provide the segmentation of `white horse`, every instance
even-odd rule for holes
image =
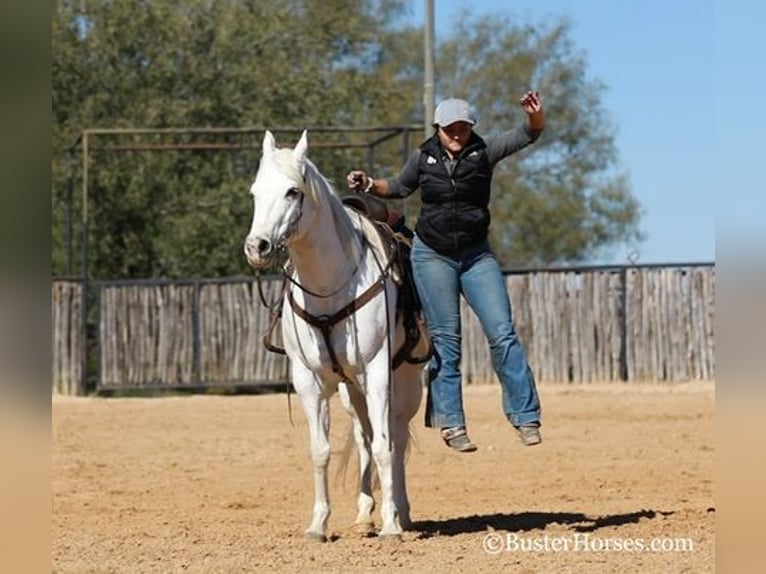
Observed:
[[[342,405],[351,414],[360,463],[357,526],[369,532],[373,530],[372,457],[376,463],[381,490],[381,537],[399,537],[411,524],[405,477],[405,453],[409,439],[409,422],[418,410],[422,392],[419,374],[422,367],[406,362],[392,370],[392,358],[405,339],[401,318],[397,316],[397,290],[392,264],[373,223],[343,205],[330,184],[307,157],[307,135],[305,130],[294,149],[277,149],[273,135],[267,131],[263,140],[262,158],[251,192],[255,203],[252,223],[244,248],[249,264],[261,269],[283,245],[288,249],[290,264],[282,321],[283,342],[290,362],[292,380],[307,418],[314,471],[315,496],[312,521],[306,532],[308,538],[325,541],[330,510],[327,474],[329,458],[330,397],[339,389]]]

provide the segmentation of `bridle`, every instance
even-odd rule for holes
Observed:
[[[275,245],[276,251],[285,250],[287,241],[297,232],[298,225],[303,215],[303,205],[305,197],[305,193],[298,188],[293,187],[288,190],[288,193],[296,193],[299,197],[297,211],[299,213],[288,222],[286,230],[278,244]]]
[[[346,381],[351,381],[350,377],[344,372],[336,353],[331,343],[332,328],[341,321],[350,317],[372,300],[382,291],[389,276],[396,259],[393,253],[383,265],[364,232],[358,230],[362,245],[360,256],[348,278],[339,288],[328,294],[320,294],[300,284],[292,275],[292,269],[288,262],[282,269],[283,280],[282,291],[284,298],[280,295],[270,306],[265,300],[259,276],[258,287],[262,302],[272,310],[271,325],[263,340],[267,349],[285,355],[285,350],[270,343],[270,334],[280,317],[282,310],[282,301],[287,300],[294,313],[308,324],[317,328],[321,333],[330,357],[332,371]],[[299,305],[294,296],[292,286],[315,298],[326,299],[338,294],[355,278],[368,249],[372,254],[380,273],[378,279],[373,283],[358,297],[354,299],[333,314],[313,314]],[[290,222],[289,233],[285,233],[285,240],[280,243],[279,250],[286,249],[286,241],[297,226],[300,216]],[[300,190],[295,189],[301,193],[301,209],[303,195]]]
[[[289,266],[283,266],[282,272],[284,280],[299,288],[302,291],[316,298],[328,298],[338,294],[351,282],[359,268],[359,266],[365,255],[365,251],[369,244],[364,234],[360,232],[362,247],[362,251],[359,258],[359,261],[355,262],[354,267],[348,279],[337,289],[331,293],[327,294],[320,294],[302,285],[292,277]],[[303,215],[303,205],[306,193],[297,187],[293,187],[288,190],[288,194],[292,192],[296,193],[299,197],[297,211],[298,209],[298,215],[294,217],[288,222],[286,231],[280,241],[275,246],[275,253],[284,252],[287,248],[287,242],[297,231],[298,225]]]
[[[382,285],[394,261],[392,257],[388,262],[384,271],[373,249],[372,252],[381,274],[380,278],[358,298],[351,302],[338,312],[332,315],[312,315],[298,305],[293,296],[292,290],[286,285],[289,283],[308,295],[320,299],[325,299],[335,296],[348,286],[356,275],[370,245],[366,236],[360,229],[359,234],[362,245],[359,259],[354,266],[347,280],[331,293],[325,294],[318,293],[299,283],[292,275],[292,269],[289,259],[282,267],[281,273],[283,280],[279,295],[270,303],[266,300],[263,290],[260,273],[256,276],[259,296],[263,305],[270,309],[272,318],[270,327],[263,341],[267,349],[278,354],[285,354],[285,350],[270,343],[270,334],[281,315],[285,291],[286,297],[297,314],[308,323],[327,331],[326,337],[329,337],[329,331],[334,324],[349,316],[375,295]],[[298,215],[290,220],[286,231],[280,241],[275,246],[274,253],[284,253],[287,249],[287,242],[296,232],[300,221],[303,215],[303,203],[306,195],[300,188],[292,187],[287,191],[299,194]],[[328,347],[333,358],[334,367],[339,365],[327,338]]]

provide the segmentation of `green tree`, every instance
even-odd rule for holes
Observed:
[[[422,29],[403,24],[404,0],[77,0],[57,0],[53,13],[53,271],[61,274],[65,268],[68,206],[79,215],[81,163],[76,142],[85,128],[141,127],[346,126],[411,124],[422,122]],[[543,92],[548,111],[548,128],[532,152],[501,164],[496,172],[492,229],[494,245],[506,265],[579,261],[621,242],[637,240],[639,210],[617,161],[613,131],[600,104],[601,86],[585,78],[585,58],[572,49],[567,22],[524,24],[467,17],[438,49],[438,93],[469,98],[482,113],[480,130],[501,129],[523,119],[516,98],[531,85]],[[218,136],[217,143],[242,144],[240,151],[127,151],[139,141],[134,137],[100,137],[91,155],[88,253],[93,276],[100,278],[163,276],[168,277],[232,275],[247,272],[241,246],[253,210],[247,191],[257,166],[261,133],[240,138]],[[366,157],[360,149],[312,148],[312,157],[323,172],[343,186],[343,175],[352,167],[365,165]],[[376,152],[375,174],[393,175],[403,165],[401,143],[390,141]],[[361,134],[309,134],[310,143],[322,138],[337,144],[362,143]],[[140,142],[157,145],[194,143],[194,136],[181,135]],[[277,134],[284,144],[297,135]]]
[[[54,202],[54,273],[63,271],[67,197],[73,180],[80,178],[79,156],[68,153],[84,128],[202,126],[353,125],[371,117],[368,107],[380,102],[401,109],[405,98],[368,72],[381,58],[376,32],[394,18],[404,3],[396,1],[332,0],[282,1],[189,0],[181,3],[168,0],[83,0],[76,2],[58,1],[53,14]],[[211,152],[116,153],[95,149],[89,180],[89,252],[92,274],[100,278],[156,276],[221,275],[246,272],[241,246],[252,208],[247,192],[253,174],[234,169],[235,155]],[[102,146],[129,145],[136,142],[115,137]],[[342,154],[327,154],[332,161],[339,162]],[[252,167],[255,159],[248,156],[244,162]],[[243,142],[256,148],[260,141]]]
[[[477,19],[465,14],[438,51],[439,93],[464,98],[473,103],[480,115],[477,131],[489,135],[509,128],[524,121],[524,115],[518,104],[518,96],[530,89],[539,89],[544,99],[547,120],[544,134],[533,147],[497,165],[493,181],[491,237],[495,250],[506,265],[543,265],[579,262],[595,258],[615,244],[641,242],[639,204],[631,192],[628,177],[619,166],[614,127],[601,103],[604,87],[600,82],[587,79],[585,55],[575,48],[569,36],[570,25],[567,20],[513,24],[506,17]]]

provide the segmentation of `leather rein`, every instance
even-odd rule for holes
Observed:
[[[396,259],[396,255],[393,250],[384,267],[372,251],[380,271],[380,277],[359,296],[334,313],[316,315],[309,312],[298,304],[293,295],[293,290],[288,287],[288,282],[297,287],[302,291],[314,297],[325,298],[333,296],[350,282],[358,270],[357,266],[348,281],[333,293],[326,295],[316,293],[303,286],[291,277],[287,268],[283,270],[282,294],[286,291],[286,299],[295,313],[307,323],[319,329],[329,353],[332,364],[332,371],[347,381],[351,379],[344,373],[331,342],[331,332],[333,327],[341,321],[350,317],[375,297],[383,288]],[[260,276],[258,276],[258,288],[262,303],[271,309],[271,321],[268,329],[263,338],[264,345],[269,351],[285,355],[285,349],[271,343],[271,335],[282,314],[282,297],[270,305],[266,302],[261,285]],[[370,247],[367,237],[361,233],[364,249]]]
[[[368,219],[373,225],[383,243],[392,242],[387,250],[390,254],[385,266],[382,266],[374,250],[372,252],[380,272],[378,279],[358,297],[334,313],[317,315],[310,313],[296,302],[292,290],[287,286],[288,281],[305,293],[318,298],[327,298],[335,295],[350,283],[358,270],[358,264],[345,284],[329,295],[318,294],[301,285],[290,276],[289,264],[283,268],[283,279],[280,295],[270,304],[265,300],[259,274],[258,278],[258,290],[262,303],[271,310],[270,324],[262,339],[265,349],[278,354],[286,355],[284,348],[271,343],[271,336],[282,315],[283,302],[286,298],[294,312],[304,321],[320,330],[332,362],[332,371],[342,377],[343,380],[350,381],[349,377],[344,373],[331,342],[332,328],[341,321],[350,317],[375,297],[383,288],[392,268],[397,262],[398,256],[395,235],[387,224]],[[412,364],[422,364],[431,357],[433,350],[427,335],[428,349],[422,357],[413,357],[411,354],[422,335],[415,324],[408,324],[405,320],[405,342],[391,359],[391,364],[394,371],[405,361]],[[367,236],[360,231],[364,249],[371,248]],[[286,290],[286,297],[282,297]]]
[[[344,380],[349,381],[349,377],[344,373],[331,342],[331,332],[333,327],[341,321],[350,317],[375,297],[383,288],[395,259],[392,254],[385,267],[381,268],[381,273],[378,279],[359,296],[334,313],[317,315],[312,314],[302,307],[295,301],[292,289],[287,289],[287,300],[296,314],[307,323],[319,329],[322,335],[330,356],[332,371],[341,376]],[[309,292],[292,279],[288,277],[289,281],[306,292]]]

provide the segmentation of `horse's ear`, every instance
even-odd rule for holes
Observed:
[[[302,134],[300,139],[296,145],[293,151],[294,157],[298,163],[302,165],[306,157],[307,150],[308,146],[307,135],[307,130],[304,130]]]
[[[266,156],[273,154],[273,153],[276,148],[276,144],[275,139],[272,133],[268,130],[266,130],[263,141],[262,146],[263,155]]]

